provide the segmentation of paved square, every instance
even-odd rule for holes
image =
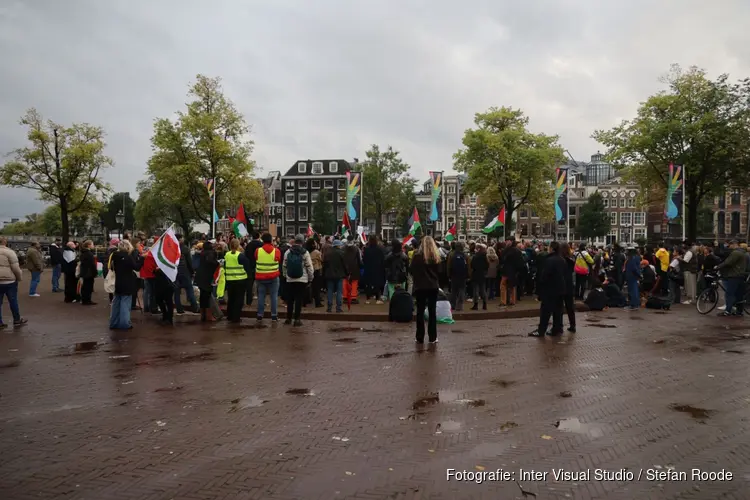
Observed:
[[[183,316],[174,329],[162,328],[138,313],[134,330],[109,340],[106,299],[99,293],[99,306],[63,305],[61,296],[44,293],[40,299],[21,299],[29,326],[0,332],[0,499],[146,499],[525,498],[580,498],[623,499],[750,498],[750,368],[750,329],[746,320],[700,317],[690,306],[677,307],[668,313],[612,311],[578,314],[579,332],[556,339],[527,338],[535,319],[468,321],[440,327],[440,343],[432,350],[414,345],[412,328],[384,323],[307,322],[302,329],[246,323],[240,328],[199,324],[197,316]],[[447,469],[483,473],[504,469],[505,480],[478,482],[447,481]],[[732,481],[691,481],[691,469],[732,472]],[[594,469],[601,469],[635,475],[634,480],[594,480]],[[553,468],[573,473],[590,470],[592,477],[555,481]],[[522,480],[520,470],[547,473],[546,480]],[[665,480],[672,473],[687,472],[687,481]],[[666,477],[648,481],[654,472]]]

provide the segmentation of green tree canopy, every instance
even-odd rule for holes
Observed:
[[[196,219],[195,213],[192,204],[183,204],[175,194],[178,190],[172,190],[163,183],[155,183],[152,177],[137,183],[138,199],[136,203],[134,212],[135,224],[137,228],[151,234],[156,233],[173,224],[177,225],[185,235],[191,234],[192,228],[192,221]]]
[[[336,216],[333,212],[333,205],[327,201],[328,190],[322,189],[319,193],[318,198],[314,203],[312,209],[312,223],[314,230],[320,234],[335,234],[337,223]]]
[[[250,128],[232,102],[225,97],[219,79],[198,75],[197,80],[188,93],[190,99],[185,112],[178,112],[176,120],[162,118],[155,121],[152,142],[153,154],[148,164],[148,180],[152,195],[167,196],[169,206],[182,206],[186,216],[212,224],[212,203],[204,183],[205,179],[215,179],[215,188],[219,213],[242,202],[248,214],[261,211],[264,205],[262,186],[252,177],[255,165],[251,158],[253,143],[249,138]]]
[[[577,222],[576,231],[588,240],[606,236],[609,232],[611,227],[609,214],[605,209],[602,197],[600,193],[596,192],[589,196],[588,200],[581,208],[580,215]]]
[[[363,165],[363,176],[364,210],[375,217],[375,232],[380,236],[382,229],[382,216],[390,210],[401,211],[408,208],[406,204],[410,202],[409,193],[413,193],[416,181],[408,175],[409,165],[402,160],[400,153],[389,146],[386,150],[382,150],[374,143],[366,153],[366,159]]]
[[[684,71],[676,64],[664,79],[667,89],[649,97],[639,107],[635,118],[627,120],[610,130],[597,130],[592,137],[607,147],[607,158],[629,178],[639,183],[651,201],[664,201],[670,163],[684,166],[687,221],[686,234],[689,240],[694,240],[697,233],[699,207],[702,201],[723,192],[728,186],[747,187],[750,176],[750,78],[737,83],[730,83],[726,74],[714,80],[709,79],[704,70],[694,67]]]
[[[59,205],[61,220],[61,231],[63,239],[68,240],[70,232],[70,215],[83,212],[89,214],[96,208],[91,205],[97,194],[108,192],[109,187],[100,177],[101,172],[112,165],[112,160],[104,154],[105,142],[102,128],[87,124],[73,124],[67,127],[45,119],[32,107],[19,122],[27,128],[28,146],[12,151],[13,160],[0,167],[0,184],[15,187],[22,187],[37,191],[41,200]]]
[[[111,231],[115,229],[135,229],[135,210],[136,204],[128,192],[120,192],[113,195],[102,207],[100,214],[100,219],[104,226]],[[122,213],[124,217],[124,228],[117,220],[117,215]]]
[[[506,107],[493,108],[484,113],[476,113],[474,122],[477,128],[466,130],[463,139],[463,147],[454,156],[456,170],[469,174],[464,190],[478,195],[483,204],[505,205],[506,209],[506,220],[511,220],[515,210],[524,204],[541,212],[547,211],[553,193],[551,184],[554,179],[554,168],[564,163],[564,153],[558,142],[558,137],[532,133],[527,128],[529,120],[522,111]],[[505,229],[505,236],[509,237],[511,230],[508,224]]]

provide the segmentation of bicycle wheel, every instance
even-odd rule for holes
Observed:
[[[696,307],[699,313],[704,315],[709,313],[714,310],[718,303],[719,297],[718,292],[716,288],[711,287],[704,290],[699,296],[696,302]]]

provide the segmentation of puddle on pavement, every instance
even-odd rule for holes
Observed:
[[[76,353],[90,352],[98,348],[98,341],[88,341],[86,342],[81,342],[74,344],[72,350]]]
[[[513,334],[507,333],[505,334],[498,334],[494,336],[497,338],[502,338],[516,336]]]
[[[572,393],[569,391],[563,391],[559,393],[558,396],[562,398],[568,398],[572,397]]]
[[[15,360],[0,361],[0,369],[17,367],[20,366],[20,360],[17,359]]]
[[[555,423],[555,427],[560,431],[581,434],[587,434],[596,437],[602,437],[603,433],[601,430],[590,424],[583,423],[577,418],[574,417],[562,419]]]
[[[467,407],[478,407],[485,406],[486,401],[482,399],[472,399],[460,398],[459,392],[454,390],[442,390],[435,393],[431,393],[424,397],[415,400],[412,406],[412,410],[419,410],[441,403],[446,403],[458,405],[463,405]]]
[[[161,387],[154,390],[153,392],[157,393],[162,392],[175,392],[180,391],[184,388],[181,386],[168,386],[164,387]]]
[[[496,379],[491,380],[491,384],[505,388],[506,388],[517,383],[514,381],[496,378]]]
[[[181,363],[191,362],[198,361],[203,361],[216,360],[217,358],[216,354],[212,352],[200,352],[202,353],[190,354],[181,354],[178,360]]]
[[[348,338],[340,338],[334,339],[332,340],[336,343],[358,343],[358,340],[354,338],[346,337]]]
[[[413,402],[412,406],[412,410],[419,410],[436,404],[440,402],[440,397],[436,392],[427,396],[418,399]]]
[[[730,350],[725,350],[724,352],[728,353],[739,354],[744,354],[744,351],[732,349]]]
[[[344,326],[332,326],[327,330],[330,332],[336,333],[347,332],[353,332],[357,331],[358,332],[362,330],[360,327]]]
[[[313,391],[307,388],[293,388],[288,390],[284,392],[289,395],[311,396],[315,395]]]
[[[687,349],[691,352],[703,352],[705,351],[702,347],[696,346],[691,346]]]
[[[474,351],[474,355],[485,357],[497,357],[497,354],[492,353],[483,349],[478,349]]]
[[[264,329],[269,328],[269,325],[261,323],[255,323],[251,324],[241,325],[241,328],[244,329],[254,330],[255,329]]]
[[[400,354],[401,353],[395,352],[387,352],[382,354],[376,355],[377,360],[378,359],[386,359],[394,357]]]
[[[361,331],[365,333],[379,333],[383,332],[383,330],[379,328],[362,328]]]
[[[467,333],[463,330],[459,329],[455,329],[450,331],[452,333]]]
[[[259,407],[268,402],[268,400],[264,400],[258,396],[252,395],[247,397],[234,399],[231,402],[233,406],[230,408],[229,412],[232,412],[246,409]]]
[[[518,427],[518,424],[512,421],[508,421],[500,425],[499,430],[499,431],[504,432],[506,432],[511,429],[514,428]]]
[[[592,325],[591,323],[586,325],[587,326],[588,326],[596,328],[616,328],[616,325],[608,324],[593,323]]]
[[[463,426],[463,423],[453,420],[440,421],[437,425],[437,431],[450,432],[455,432],[460,431]]]
[[[692,418],[697,420],[702,423],[705,423],[704,420],[710,418],[710,415],[715,411],[696,407],[689,405],[685,405],[673,403],[669,405],[669,408],[675,411],[689,414]]]

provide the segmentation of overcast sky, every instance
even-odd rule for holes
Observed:
[[[598,149],[590,133],[633,116],[638,102],[660,88],[659,78],[674,63],[703,66],[713,76],[726,71],[734,78],[750,76],[750,0],[532,0],[476,0],[465,2],[446,0],[212,0],[108,0],[3,0],[0,4],[0,51],[3,73],[0,96],[0,153],[24,145],[24,132],[16,121],[31,106],[60,123],[84,121],[103,126],[115,167],[104,175],[117,191],[134,191],[149,156],[152,120],[183,108],[188,87],[197,73],[223,77],[225,91],[253,127],[254,157],[262,171],[285,170],[298,159],[362,157],[371,142],[396,147],[422,180],[429,170],[450,170],[464,130],[472,125],[473,114],[494,105],[520,107],[530,116],[532,130],[560,134],[562,144],[577,158],[585,160]],[[0,189],[0,221],[41,209],[33,191]]]

